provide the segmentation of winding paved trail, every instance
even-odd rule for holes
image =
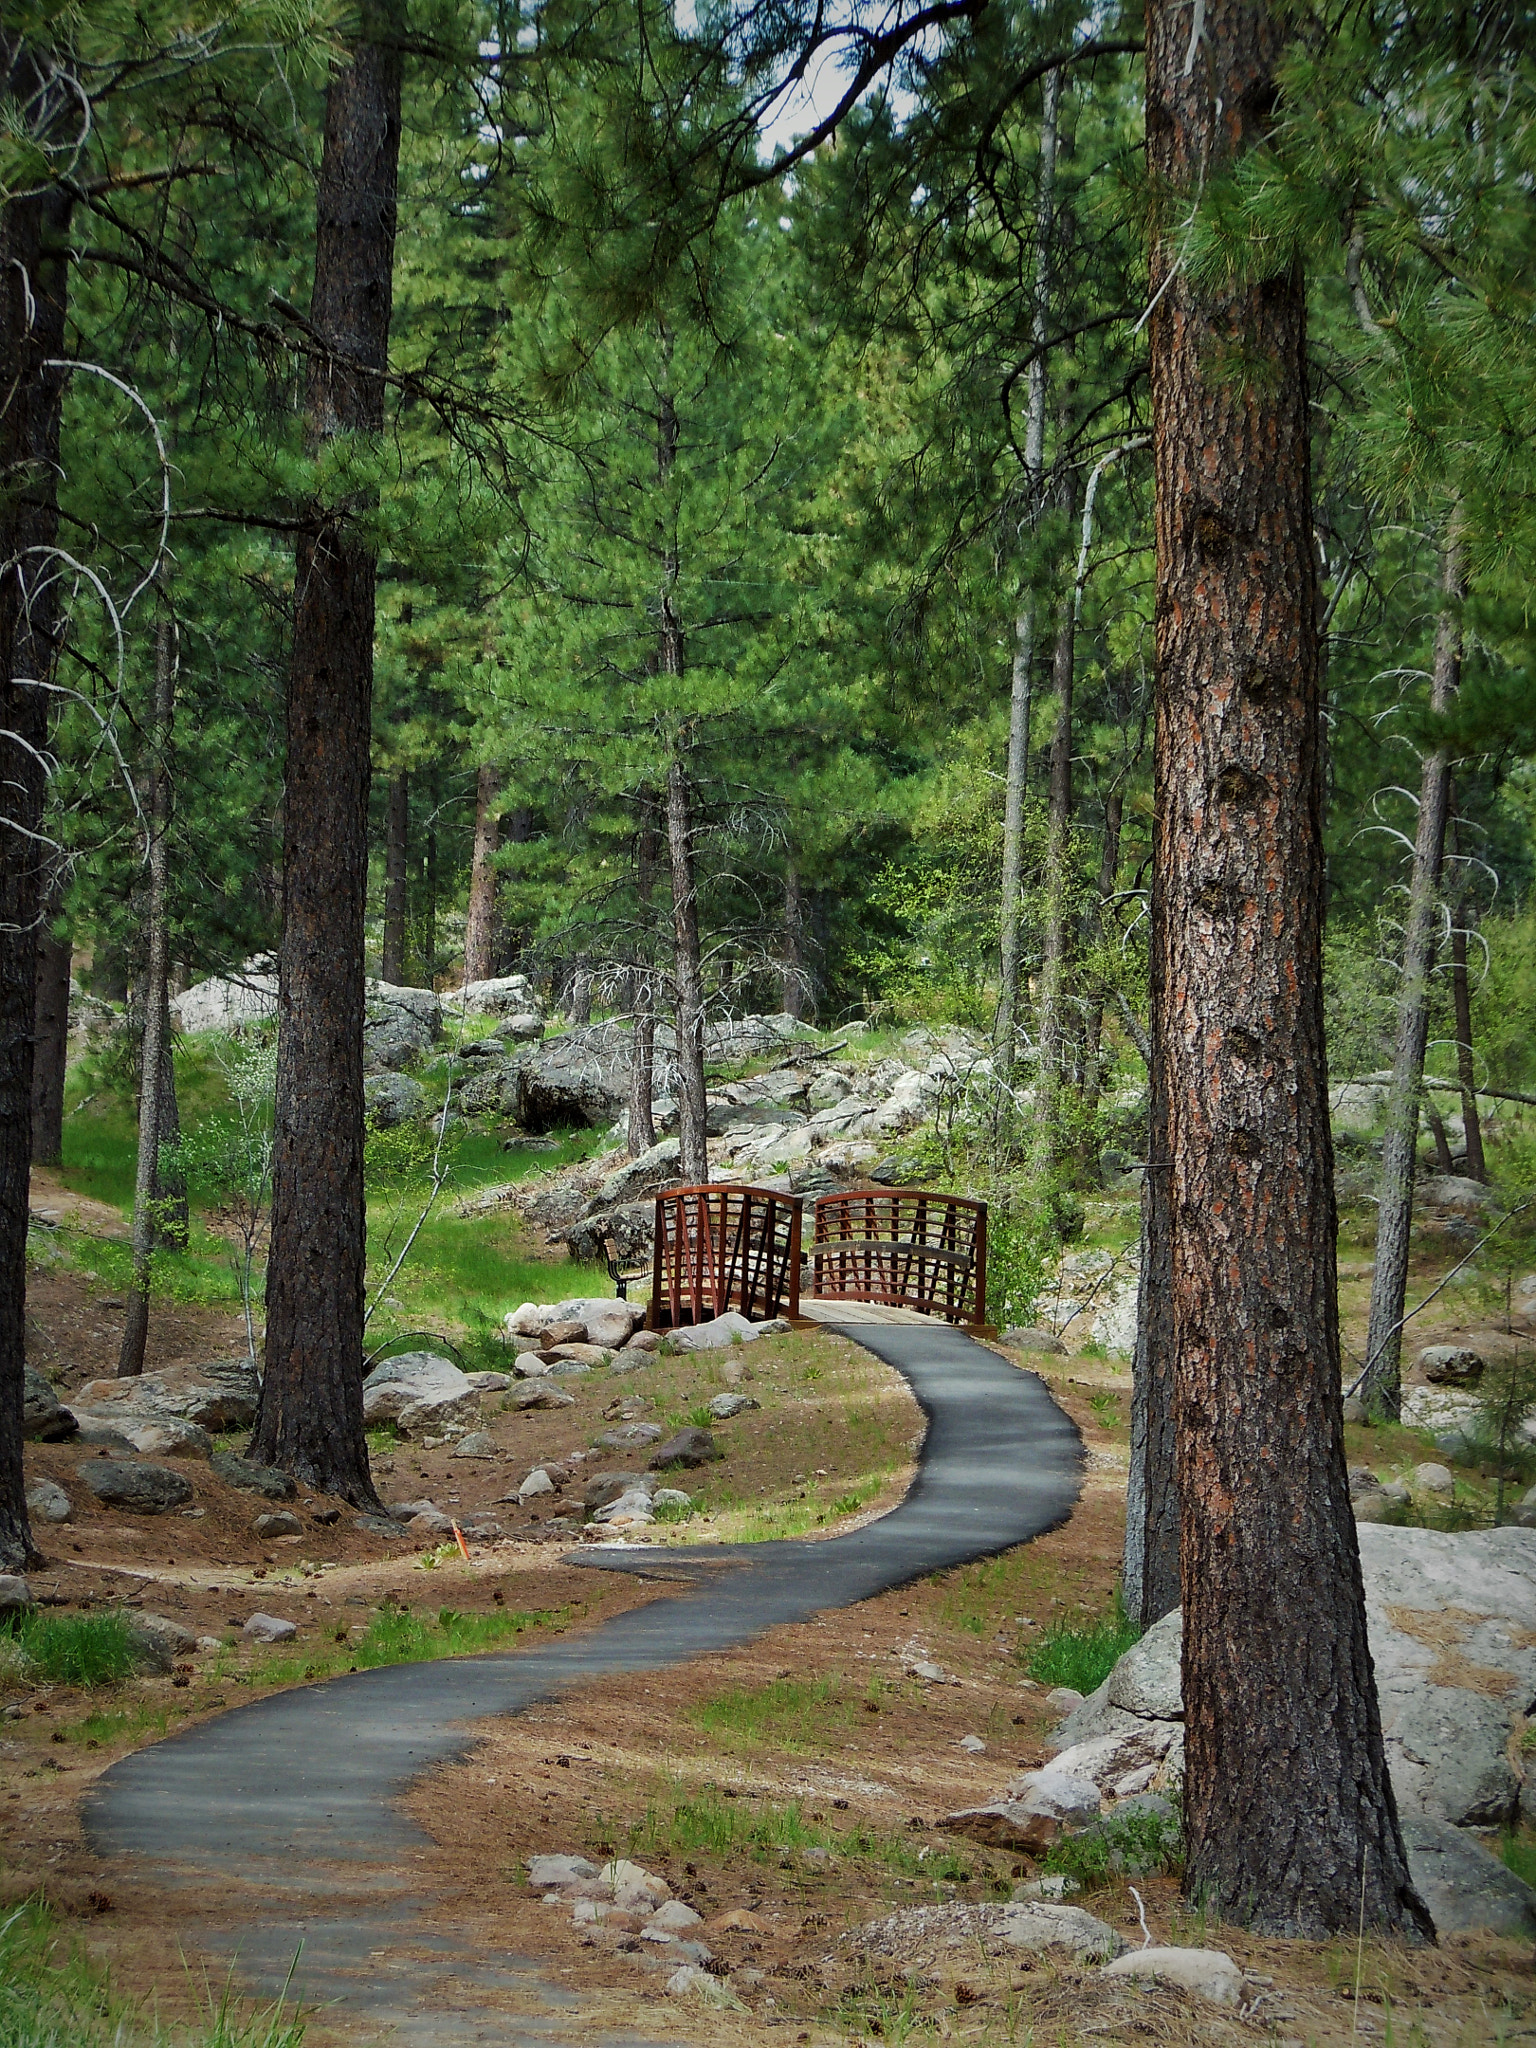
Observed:
[[[302,1944],[291,1988],[308,2002],[338,2001],[342,2018],[390,2033],[405,2048],[461,2048],[491,2040],[506,2048],[658,2048],[637,2036],[594,2033],[576,1998],[542,1973],[537,1960],[466,1951],[426,1917],[434,1901],[413,1890],[411,1859],[431,1841],[399,1808],[400,1794],[427,1770],[465,1756],[476,1740],[468,1725],[487,1715],[511,1715],[592,1679],[670,1667],[1037,1537],[1068,1518],[1080,1489],[1081,1439],[1041,1380],[945,1325],[858,1326],[841,1330],[903,1374],[930,1420],[915,1481],[899,1508],[855,1532],[825,1541],[580,1554],[576,1561],[596,1568],[675,1572],[690,1581],[680,1593],[627,1612],[587,1634],[536,1650],[380,1668],[273,1695],[127,1757],[102,1775],[84,1816],[92,1844],[162,1886],[186,1885],[228,1909],[221,1925],[196,1937],[236,1959],[239,1980],[267,1997],[281,1992]],[[477,1988],[512,1994],[521,2015],[476,2000]]]

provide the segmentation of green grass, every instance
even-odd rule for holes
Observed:
[[[123,1614],[65,1615],[34,1611],[23,1614],[14,1626],[14,1634],[25,1655],[29,1674],[39,1680],[81,1687],[93,1687],[118,1683],[132,1674],[135,1666],[135,1648],[127,1619]]]
[[[95,1709],[79,1722],[68,1725],[61,1731],[68,1741],[80,1743],[87,1747],[109,1747],[123,1741],[136,1743],[168,1733],[173,1724],[190,1712],[189,1708],[144,1702],[121,1707]]]
[[[803,1497],[754,1501],[725,1495],[716,1500],[695,1497],[695,1511],[712,1516],[714,1541],[747,1543],[797,1537],[838,1517],[859,1512],[876,1498],[894,1474],[895,1466],[868,1472],[835,1496],[811,1483],[803,1488]]]
[[[284,1999],[262,2007],[236,1999],[229,1983],[217,1989],[205,1981],[199,1992],[200,2014],[190,2022],[168,2027],[147,2002],[116,1991],[108,1967],[96,1961],[45,1905],[35,1899],[0,1916],[0,2043],[5,2048],[300,2048],[306,2027],[301,2012]]]
[[[1122,1876],[1177,1873],[1182,1863],[1181,1833],[1178,1818],[1144,1811],[1110,1816],[1080,1834],[1064,1836],[1047,1851],[1043,1866],[1046,1873],[1066,1875],[1075,1879],[1085,1892],[1101,1889]]]
[[[1508,1831],[1502,1836],[1499,1846],[1499,1855],[1507,1867],[1526,1884],[1536,1887],[1536,1835],[1529,1830]]]
[[[356,1643],[341,1643],[308,1653],[304,1658],[281,1659],[263,1664],[258,1675],[262,1683],[280,1685],[316,1679],[355,1667],[362,1669],[476,1654],[500,1648],[528,1630],[562,1626],[570,1617],[570,1609],[467,1614],[444,1606],[433,1616],[391,1606],[374,1615],[365,1635]]]
[[[946,1847],[932,1848],[902,1834],[883,1834],[871,1828],[835,1829],[797,1800],[782,1805],[751,1798],[728,1799],[711,1789],[649,1803],[644,1816],[627,1830],[625,1853],[642,1861],[649,1857],[698,1853],[749,1857],[758,1862],[815,1849],[892,1874],[944,1883],[969,1883],[975,1874],[976,1857]]]
[[[861,1697],[857,1684],[851,1685],[839,1674],[816,1680],[777,1679],[757,1688],[730,1688],[689,1708],[686,1718],[721,1743],[748,1750],[765,1746],[793,1754],[814,1750],[842,1737],[863,1719],[863,1699],[878,1708],[884,1688],[874,1680]]]
[[[1112,1612],[1103,1618],[1083,1624],[1064,1619],[1052,1624],[1026,1654],[1027,1674],[1038,1683],[1053,1687],[1070,1687],[1087,1695],[1101,1684],[1118,1660],[1140,1638],[1141,1630],[1128,1618],[1117,1592]]]

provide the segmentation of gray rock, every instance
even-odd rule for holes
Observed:
[[[364,1083],[364,1103],[366,1119],[379,1129],[396,1128],[417,1118],[427,1103],[425,1089],[414,1079],[397,1071],[368,1075]]]
[[[723,1315],[703,1323],[672,1330],[666,1333],[669,1344],[676,1351],[693,1352],[729,1348],[735,1344],[752,1342],[765,1332],[766,1325],[755,1325],[747,1318],[734,1311],[728,1311]]]
[[[1009,1789],[1007,1798],[947,1815],[941,1825],[947,1832],[958,1833],[993,1847],[1039,1851],[1053,1843],[1064,1830],[1081,1827],[1100,1816],[1102,1800],[1093,1782],[1048,1768],[1030,1773]]]
[[[258,1464],[232,1453],[215,1452],[209,1462],[213,1473],[227,1484],[244,1491],[253,1492],[271,1500],[286,1500],[295,1497],[297,1489],[292,1477],[278,1469]]]
[[[594,1474],[586,1481],[581,1494],[582,1504],[590,1510],[601,1508],[630,1492],[643,1492],[650,1496],[656,1491],[658,1483],[649,1473],[626,1471],[605,1471]]]
[[[39,1478],[26,1489],[26,1504],[32,1518],[55,1524],[71,1521],[73,1510],[69,1497],[63,1488],[51,1479]]]
[[[369,1373],[363,1384],[364,1418],[370,1426],[393,1420],[399,1433],[405,1437],[472,1429],[479,1418],[479,1397],[463,1372],[447,1358],[427,1351],[408,1352],[382,1362]]]
[[[23,1438],[29,1441],[55,1442],[68,1440],[78,1433],[78,1422],[71,1409],[60,1402],[52,1386],[32,1367],[23,1367]]]
[[[1170,1719],[1182,1716],[1181,1677],[1181,1622],[1177,1610],[1156,1623],[1117,1663],[1108,1682],[1108,1702],[1121,1710],[1147,1718]]]
[[[653,1508],[668,1507],[691,1508],[693,1504],[692,1496],[681,1490],[674,1488],[658,1488],[651,1497]]]
[[[584,1883],[598,1879],[598,1867],[582,1856],[546,1854],[529,1858],[527,1865],[530,1886],[537,1890],[559,1889],[571,1884]]]
[[[608,1021],[544,1038],[541,1043],[519,1049],[507,1063],[507,1080],[502,1092],[502,1109],[527,1131],[536,1134],[567,1128],[575,1122],[604,1129],[628,1102],[633,1033],[618,1022]],[[668,1049],[670,1034],[657,1030],[654,1086],[663,1094],[673,1085],[674,1066]]]
[[[137,1422],[179,1420],[215,1433],[247,1428],[254,1423],[259,1395],[259,1380],[246,1357],[190,1366],[169,1368],[131,1380],[96,1380],[81,1387],[71,1399],[83,1425],[88,1418],[127,1432]]]
[[[1050,1355],[1066,1355],[1067,1346],[1051,1332],[1040,1328],[1013,1326],[1004,1330],[1000,1341],[1007,1347],[1027,1352]]]
[[[1214,1949],[1182,1947],[1149,1947],[1128,1953],[1107,1964],[1103,1975],[1115,1978],[1138,1978],[1170,1983],[1194,1992],[1215,2003],[1234,2006],[1242,2004],[1243,1972],[1228,1954]]]
[[[586,1206],[586,1216],[628,1205],[677,1181],[679,1174],[680,1142],[677,1137],[662,1140],[633,1159],[627,1160],[604,1180]]]
[[[1416,1466],[1413,1479],[1418,1488],[1435,1494],[1450,1495],[1454,1490],[1455,1483],[1454,1474],[1443,1464],[1428,1462]]]
[[[589,1264],[602,1264],[606,1256],[608,1238],[615,1243],[621,1263],[626,1266],[640,1266],[649,1262],[654,1244],[654,1203],[647,1200],[585,1216],[570,1224],[561,1234],[571,1258]]]
[[[632,1422],[601,1433],[595,1440],[597,1447],[618,1450],[636,1450],[645,1448],[662,1440],[666,1432],[658,1425],[644,1422]]]
[[[1448,1345],[1426,1347],[1418,1355],[1418,1365],[1426,1380],[1432,1384],[1460,1387],[1473,1385],[1482,1378],[1486,1363],[1476,1351],[1467,1347]]]
[[[28,1582],[24,1576],[9,1574],[0,1574],[0,1614],[22,1612],[33,1606],[33,1596]]]
[[[134,1653],[136,1669],[150,1675],[168,1675],[177,1657],[189,1655],[197,1646],[196,1634],[171,1618],[138,1612],[128,1619],[128,1630]]]
[[[1402,1828],[1413,1884],[1429,1910],[1438,1935],[1467,1931],[1487,1931],[1530,1939],[1536,1932],[1536,1892],[1459,1828],[1423,1815],[1403,1814]]]
[[[454,1520],[434,1507],[428,1507],[416,1514],[405,1526],[408,1533],[415,1537],[447,1537],[454,1533]]]
[[[131,1455],[135,1448],[122,1430],[89,1417],[80,1417],[78,1435],[73,1440],[79,1447]]]
[[[123,1432],[136,1451],[146,1457],[209,1457],[213,1450],[213,1439],[201,1426],[175,1416],[166,1419],[126,1423]]]
[[[674,1465],[695,1468],[723,1456],[709,1431],[698,1428],[687,1428],[657,1446],[649,1461],[650,1469],[659,1471]]]
[[[289,1509],[268,1510],[256,1516],[252,1525],[254,1533],[259,1537],[268,1538],[283,1536],[293,1536],[302,1534],[303,1526],[298,1516]]]
[[[575,1397],[545,1377],[523,1381],[508,1396],[509,1405],[516,1411],[549,1410],[574,1405]]]
[[[388,1503],[386,1511],[392,1520],[403,1525],[408,1524],[418,1515],[424,1512],[437,1512],[436,1504],[427,1498],[414,1501]]]
[[[103,1458],[84,1460],[78,1468],[79,1475],[91,1492],[103,1504],[142,1514],[159,1514],[170,1508],[181,1507],[192,1499],[192,1486],[181,1474],[165,1466]]]
[[[389,1539],[400,1538],[405,1534],[401,1525],[389,1517],[362,1513],[353,1518],[353,1525],[359,1532]]]
[[[1439,1207],[1471,1213],[1485,1209],[1498,1203],[1493,1189],[1480,1182],[1458,1175],[1439,1175],[1422,1179],[1418,1185],[1418,1199],[1425,1207]]]
[[[609,1297],[578,1297],[547,1304],[524,1303],[505,1318],[505,1327],[510,1337],[542,1339],[546,1345],[577,1341],[613,1351],[626,1344],[645,1316],[645,1305]]]
[[[639,1521],[649,1523],[654,1519],[652,1495],[649,1490],[636,1488],[628,1491],[593,1512],[591,1519],[595,1524],[604,1524]]]
[[[278,979],[271,956],[256,955],[231,977],[214,977],[193,986],[170,1002],[171,1013],[181,1030],[188,1033],[215,1031],[229,1033],[277,1015]]]
[[[1141,1717],[1111,1704],[1109,1696],[1112,1672],[1094,1692],[1072,1708],[1052,1736],[1051,1748],[1061,1750],[1136,1728]]]
[[[486,1431],[474,1431],[463,1437],[455,1446],[450,1454],[453,1458],[474,1459],[493,1459],[500,1456],[500,1448],[493,1437]]]
[[[517,1490],[515,1497],[521,1502],[547,1495],[552,1495],[558,1491],[554,1481],[544,1467],[535,1467],[523,1480]]]
[[[504,1017],[537,1016],[539,1005],[532,983],[523,975],[511,975],[467,983],[448,997],[449,1010]]]
[[[1400,1810],[1417,1808],[1458,1826],[1496,1827],[1514,1818],[1521,1786],[1506,1756],[1512,1721],[1511,1702],[1467,1690],[1420,1682],[1408,1687],[1383,1679],[1378,1687],[1388,1759]]]
[[[241,1634],[248,1640],[269,1644],[292,1640],[298,1633],[296,1624],[289,1620],[257,1612],[248,1617]]]
[[[511,1377],[508,1373],[496,1371],[479,1371],[466,1373],[466,1377],[473,1389],[480,1394],[503,1392],[509,1388],[512,1383]]]
[[[1077,1958],[1104,1961],[1121,1956],[1126,1946],[1121,1938],[1107,1923],[1077,1907],[1064,1904],[1031,1901],[1009,1904],[1001,1908],[1000,1936],[1011,1947],[1036,1952],[1059,1948],[1069,1951]]]
[[[711,1415],[717,1420],[730,1420],[746,1412],[760,1409],[760,1403],[752,1397],[736,1392],[724,1392],[711,1399],[708,1405]]]

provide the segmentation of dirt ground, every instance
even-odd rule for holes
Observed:
[[[1068,1526],[1028,1547],[768,1636],[735,1654],[641,1678],[614,1679],[481,1730],[481,1747],[420,1785],[407,1802],[436,1845],[413,1869],[457,1932],[481,1930],[487,1948],[538,1957],[599,2025],[627,2025],[691,2043],[870,2040],[1407,2042],[1461,2048],[1536,2035],[1536,1978],[1528,1945],[1463,1937],[1432,1951],[1256,1941],[1231,1928],[1202,1929],[1165,1879],[1139,1886],[1154,1938],[1223,1946],[1262,1984],[1256,2007],[1233,2014],[1171,1989],[1111,1989],[1087,1971],[967,1954],[922,1965],[868,1959],[844,1938],[852,1928],[908,1904],[1005,1897],[1029,1864],[943,1832],[943,1814],[994,1797],[1020,1768],[1042,1761],[1054,1715],[1023,1669],[1030,1645],[1056,1617],[1104,1614],[1119,1570],[1130,1370],[1079,1346],[1066,1356],[1033,1358],[1082,1430],[1088,1454],[1081,1504]],[[200,1515],[130,1516],[97,1508],[77,1475],[87,1451],[31,1444],[26,1473],[57,1478],[77,1505],[74,1521],[41,1532],[49,1561],[33,1582],[45,1604],[76,1610],[117,1603],[169,1615],[214,1642],[164,1677],[136,1679],[103,1695],[47,1685],[8,1693],[0,1729],[0,1898],[43,1892],[113,1961],[126,1985],[154,1986],[168,2016],[197,2001],[179,1956],[197,1956],[197,1904],[165,1897],[88,1852],[79,1803],[102,1767],[126,1751],[272,1688],[346,1668],[358,1637],[384,1608],[528,1616],[527,1642],[589,1627],[669,1587],[565,1564],[577,1537],[561,1495],[532,1510],[500,1500],[534,1463],[592,1451],[586,1469],[639,1469],[645,1455],[601,1452],[592,1439],[626,1419],[680,1423],[724,1384],[720,1357],[660,1361],[630,1379],[572,1382],[579,1406],[551,1414],[487,1414],[500,1455],[483,1463],[411,1443],[381,1450],[375,1469],[385,1499],[430,1498],[452,1514],[495,1513],[506,1533],[470,1549],[359,1533],[345,1505],[300,1496],[301,1536],[264,1542],[251,1525],[269,1503],[184,1462]],[[666,1540],[838,1532],[895,1502],[908,1482],[922,1421],[901,1381],[858,1347],[815,1331],[733,1353],[761,1409],[717,1428],[725,1459],[679,1478],[702,1512]],[[633,1854],[705,1917],[704,1938],[747,1988],[749,2011],[723,2014],[658,2001],[659,1979],[637,1950],[541,1905],[525,1882],[525,1858],[545,1851]],[[85,1276],[54,1269],[36,1274],[29,1298],[41,1367],[67,1391],[115,1364],[122,1304]],[[152,1322],[150,1367],[239,1353],[239,1321],[224,1312],[169,1307]],[[1450,1293],[1415,1325],[1413,1343],[1516,1340]],[[1351,1462],[1430,1454],[1423,1439],[1351,1430]],[[1138,1902],[1117,1883],[1078,1901],[1139,1942]],[[297,1643],[263,1650],[237,1635],[257,1607],[299,1623]],[[1347,1341],[1361,1340],[1368,1274],[1346,1268],[1342,1288]],[[943,1667],[946,1683],[920,1683],[906,1669],[918,1655]],[[322,2017],[313,2038],[346,2037],[335,2016]],[[737,1909],[753,1918],[733,1929],[711,1924]]]

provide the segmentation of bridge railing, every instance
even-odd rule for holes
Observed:
[[[810,1252],[814,1299],[876,1303],[913,1309],[957,1323],[986,1324],[987,1204],[923,1190],[879,1190],[829,1194],[816,1200],[814,1240]]]
[[[801,1217],[799,1202],[773,1191],[741,1186],[698,1186],[656,1196],[650,1328],[664,1330],[709,1321],[731,1309],[753,1320],[799,1316]]]

